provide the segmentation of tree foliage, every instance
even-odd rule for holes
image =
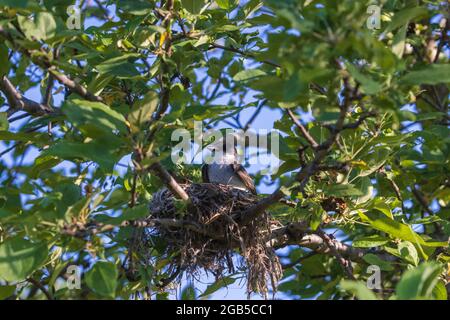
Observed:
[[[0,63],[1,89],[0,137],[3,149],[0,170],[0,298],[35,299],[169,297],[170,286],[162,287],[160,283],[170,278],[167,257],[160,257],[158,247],[164,246],[164,239],[154,239],[150,267],[140,269],[136,280],[128,276],[123,262],[134,254],[128,249],[135,227],[124,222],[146,218],[150,197],[165,185],[176,193],[176,185],[166,178],[171,174],[200,181],[199,165],[182,165],[171,163],[171,133],[179,127],[194,131],[194,121],[202,121],[207,126],[250,127],[241,123],[239,114],[252,110],[255,117],[279,111],[282,116],[273,126],[281,135],[281,167],[269,180],[278,187],[273,194],[260,195],[261,201],[252,209],[256,215],[265,208],[284,226],[306,225],[306,230],[285,234],[287,241],[280,244],[285,276],[277,288],[283,296],[294,298],[345,299],[447,299],[450,256],[448,249],[450,228],[448,84],[450,80],[448,57],[448,4],[440,1],[381,1],[381,29],[367,28],[368,8],[372,1],[294,0],[239,1],[175,0],[158,1],[130,0],[96,1],[94,6],[81,1],[81,29],[69,29],[67,23],[70,0],[0,0]],[[241,276],[232,274],[211,284],[204,293],[186,283],[182,298],[207,297]],[[373,264],[381,269],[381,287],[370,291],[365,284],[372,274],[366,270]],[[68,289],[70,264],[81,267],[81,289]],[[38,91],[37,99],[26,98],[30,89]],[[261,187],[265,182],[261,173],[253,177]],[[294,206],[279,204],[280,198],[289,199]],[[131,166],[121,160],[131,157]]]

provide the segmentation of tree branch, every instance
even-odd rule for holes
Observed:
[[[168,171],[158,162],[156,162],[150,166],[150,170],[154,172],[168,188],[172,193],[174,196],[183,200],[187,201],[189,200],[189,196],[188,195],[185,191],[176,181]]]
[[[213,239],[222,239],[221,235],[208,233],[202,226],[195,222],[186,220],[182,220],[167,218],[149,218],[151,219],[139,220],[126,220],[118,225],[108,224],[104,224],[96,222],[92,222],[87,224],[73,223],[75,224],[64,225],[61,231],[63,234],[79,238],[84,238],[88,236],[96,235],[105,232],[111,231],[116,228],[131,226],[138,228],[152,227],[157,225],[161,225],[168,228],[185,228]]]
[[[34,57],[31,50],[21,47],[17,43],[12,35],[2,27],[0,25],[0,37],[11,42],[17,49],[18,51],[22,53],[28,57],[36,64],[42,68],[47,70],[57,80],[71,91],[81,96],[87,100],[94,101],[103,101],[102,98],[91,93],[84,87],[72,80],[67,76],[62,73],[57,71],[54,66],[51,65],[50,62],[42,58],[38,58]]]
[[[45,288],[43,284],[36,280],[31,277],[30,277],[26,280],[42,291],[48,300],[54,300],[54,299],[50,292]]]
[[[295,189],[299,192],[303,192],[309,180],[318,170],[319,165],[329,152],[333,144],[335,143],[343,129],[345,120],[351,101],[357,93],[358,87],[351,90],[348,77],[344,75],[343,82],[343,94],[344,98],[342,104],[339,105],[340,113],[335,125],[334,130],[332,130],[328,139],[316,147],[314,159],[296,175],[296,180],[300,182],[300,185]],[[263,199],[245,211],[241,213],[241,219],[242,223],[246,224],[259,215],[272,205],[278,202],[284,195],[282,188],[278,188],[277,190],[267,197]]]
[[[298,128],[303,137],[306,139],[313,149],[317,148],[318,147],[318,143],[316,141],[310,134],[303,124],[300,122],[290,108],[286,109],[286,112],[291,119]]]
[[[54,112],[52,108],[46,104],[38,103],[25,97],[20,93],[17,90],[10,81],[7,76],[2,76],[0,80],[0,89],[5,95],[9,105],[11,109],[9,112],[11,114],[17,111],[24,111],[30,114],[35,116],[39,116],[47,114]]]
[[[334,239],[328,244],[320,234],[310,232],[308,225],[304,222],[294,222],[284,226],[273,230],[268,238],[269,244],[276,248],[282,248],[291,245],[296,245],[313,250],[315,252],[323,254],[338,254],[341,258],[350,260],[356,262],[364,262],[363,256],[369,253],[375,254],[383,260],[392,262],[397,260],[395,257],[383,252],[373,252],[372,250],[357,248],[345,244],[335,239]]]
[[[337,247],[342,245],[342,243],[341,243],[335,239],[332,239],[329,235],[322,231],[323,230],[318,229],[316,232],[324,241],[324,242],[330,250],[330,251],[335,257],[341,265],[343,268],[345,272],[350,279],[355,280],[355,278],[353,274],[353,270],[350,261],[344,258],[338,250]]]
[[[57,80],[72,92],[77,94],[86,99],[87,100],[97,102],[103,102],[103,98],[99,96],[95,95],[90,92],[83,86],[76,82],[72,80],[67,76],[57,71],[56,71],[54,67],[50,67],[48,70],[54,77]]]
[[[359,127],[367,118],[371,117],[375,117],[377,114],[377,112],[373,111],[369,111],[364,113],[363,113],[356,122],[345,124],[342,129],[344,130],[347,129],[355,129]]]

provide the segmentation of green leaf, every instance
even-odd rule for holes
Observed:
[[[417,266],[419,263],[419,257],[417,251],[415,247],[412,243],[407,241],[404,241],[400,243],[399,242],[398,247],[399,253],[401,257],[409,263],[414,264],[412,265]]]
[[[402,57],[404,53],[406,41],[406,34],[408,26],[408,24],[406,24],[400,28],[395,35],[393,39],[392,50],[395,55],[399,58],[403,58]]]
[[[447,300],[448,296],[446,287],[444,283],[444,281],[438,281],[438,282],[434,288],[432,294],[435,300]]]
[[[9,56],[9,52],[8,47],[4,44],[0,44],[0,76],[8,75],[10,67]]]
[[[371,199],[372,199],[373,195],[373,189],[372,183],[369,177],[365,176],[361,177],[356,180],[355,187],[363,194],[356,199],[356,204],[360,204],[365,203]]]
[[[229,10],[235,6],[237,1],[235,0],[217,0],[215,1],[220,8],[227,10]]]
[[[187,120],[192,118],[195,120],[201,120],[208,119],[212,117],[217,117],[227,112],[235,111],[236,107],[224,105],[192,105],[187,107],[183,113],[183,119]]]
[[[93,161],[99,164],[104,170],[108,172],[112,171],[115,163],[120,159],[120,155],[114,154],[112,146],[105,143],[99,142],[81,143],[77,142],[61,141],[51,146],[42,152],[40,156],[54,156],[66,160],[80,159],[87,161]]]
[[[8,130],[9,126],[9,123],[7,117],[7,113],[5,112],[0,112],[0,130]]]
[[[147,0],[119,0],[116,6],[128,14],[137,15],[144,15],[148,14],[152,11],[153,7],[152,2]]]
[[[134,54],[127,54],[107,60],[96,66],[96,68],[100,74],[106,74],[104,75],[114,76],[120,79],[132,78],[140,75],[140,72],[136,68],[134,64],[128,61],[131,58],[135,58],[140,56]]]
[[[348,70],[352,76],[354,78],[361,83],[362,90],[369,95],[379,93],[382,89],[382,85],[374,80],[368,76],[367,76],[362,73],[353,65],[349,63],[347,64],[346,65]]]
[[[133,108],[128,117],[128,121],[134,126],[138,127],[145,123],[146,121],[150,121],[153,113],[156,109],[158,105],[159,100],[157,92],[152,91],[148,91],[144,96]]]
[[[53,156],[44,156],[40,155],[42,156],[37,157],[31,169],[30,173],[30,177],[35,179],[39,177],[39,176],[43,171],[51,169],[62,161],[59,159]]]
[[[183,289],[183,290],[181,294],[181,300],[196,300],[196,292],[195,287],[191,284],[187,286]]]
[[[417,246],[417,248],[422,256],[425,256],[425,254],[419,246],[432,246],[430,247],[439,246],[447,246],[447,242],[426,241],[415,232],[412,229],[409,225],[401,223],[388,217],[384,214],[376,211],[372,212],[365,212],[357,211],[362,220],[369,223],[375,229],[387,233],[393,237],[404,240],[409,241]]]
[[[19,281],[23,280],[44,263],[48,255],[48,249],[46,243],[36,243],[17,237],[8,239],[0,245],[0,278],[7,281]]]
[[[369,168],[365,170],[362,170],[359,174],[360,177],[365,177],[370,175],[377,171],[387,160],[390,152],[388,149],[383,147],[384,148],[376,148],[374,152],[369,155],[371,156],[367,160]]]
[[[246,70],[243,70],[237,73],[233,78],[234,81],[245,81],[256,78],[262,76],[266,75],[266,72],[263,71],[259,69],[250,69]]]
[[[37,10],[41,8],[40,7],[39,3],[34,0],[0,0],[0,7],[18,8],[27,9],[33,9]]]
[[[233,276],[229,276],[219,279],[214,283],[208,286],[207,289],[198,297],[204,297],[210,295],[215,292],[222,288],[232,284],[236,281],[236,278],[233,278]]]
[[[375,200],[374,198],[373,204],[368,208],[377,210],[381,212],[388,217],[388,218],[393,219],[393,215],[390,207],[388,203],[385,202],[385,199],[377,198]]]
[[[431,64],[419,70],[412,71],[407,74],[400,79],[400,82],[411,85],[429,84],[432,85],[442,83],[450,83],[450,64]]]
[[[182,6],[188,11],[193,14],[199,14],[201,10],[205,4],[205,0],[181,0]]]
[[[387,271],[391,271],[395,269],[394,268],[388,261],[383,260],[376,255],[374,254],[369,253],[363,256],[363,260],[367,262],[369,264],[379,266],[381,270]]]
[[[384,32],[385,34],[401,26],[405,25],[412,20],[416,19],[420,17],[426,16],[428,12],[428,9],[424,7],[413,7],[411,8],[407,8],[395,13],[395,14],[393,18],[389,24]]]
[[[403,300],[408,299],[429,299],[433,298],[432,294],[433,290],[437,283],[439,274],[442,272],[442,266],[434,262],[425,262],[415,268],[405,272],[396,287],[396,293],[398,298]]]
[[[12,141],[33,142],[39,144],[43,144],[48,143],[49,139],[48,138],[48,134],[35,132],[16,132],[4,131],[0,131],[0,140]]]
[[[117,285],[118,271],[115,264],[109,262],[103,261],[99,261],[95,263],[92,269],[87,272],[85,279],[87,285],[92,291],[101,296],[110,298],[114,298]]]
[[[9,297],[11,297],[14,293],[16,289],[16,286],[14,286],[10,285],[12,286],[0,286],[0,300],[4,300]]]
[[[364,195],[362,191],[356,188],[355,187],[354,185],[350,184],[336,184],[332,185],[328,185],[322,188],[325,195],[338,197],[349,196],[360,196]]]
[[[391,240],[387,238],[379,235],[370,235],[372,236],[367,236],[355,239],[352,244],[354,247],[365,248],[369,248],[374,247],[381,246],[389,242]]]
[[[375,294],[369,289],[367,287],[363,282],[357,281],[343,280],[340,282],[340,286],[343,290],[348,291],[356,295],[356,297],[360,300],[377,300],[377,298]]]
[[[127,133],[126,124],[124,116],[108,106],[100,102],[94,102],[78,99],[73,99],[65,102],[61,108],[63,112],[71,123],[72,123],[87,136],[98,139],[101,136],[107,135],[109,139],[113,134],[114,132]]]
[[[29,40],[45,40],[55,36],[56,32],[56,23],[51,13],[45,12],[36,12],[32,17],[18,16],[17,19],[20,26],[23,31]]]

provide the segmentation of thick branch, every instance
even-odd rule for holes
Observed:
[[[189,196],[164,167],[158,162],[156,162],[150,166],[150,170],[156,174],[169,189],[172,193],[174,196],[186,201],[189,200]]]
[[[14,87],[10,81],[6,76],[2,76],[0,80],[0,89],[5,95],[9,105],[11,109],[10,113],[21,110],[26,112],[32,115],[43,115],[48,114],[53,112],[53,109],[45,104],[38,103],[25,97]]]
[[[281,248],[290,245],[296,245],[313,250],[314,252],[328,254],[338,254],[344,258],[357,262],[363,262],[362,256],[368,253],[368,250],[356,248],[342,243],[342,242],[336,240],[332,240],[331,244],[327,244],[322,236],[310,232],[308,226],[305,222],[294,222],[296,223],[291,223],[286,226],[273,230],[269,240],[271,245],[275,248]],[[392,260],[392,256],[383,253],[379,253],[380,258],[387,260]]]

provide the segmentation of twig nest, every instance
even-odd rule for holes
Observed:
[[[166,242],[164,255],[171,258],[170,270],[182,270],[193,276],[197,275],[200,268],[212,273],[218,279],[229,273],[245,272],[248,282],[247,289],[248,293],[257,292],[266,296],[268,292],[268,280],[274,289],[282,273],[281,266],[277,256],[267,240],[271,230],[272,222],[267,212],[262,213],[256,219],[245,225],[240,224],[241,213],[257,202],[259,197],[246,191],[220,184],[200,183],[202,184],[186,184],[180,185],[189,196],[190,200],[188,204],[174,198],[171,192],[165,188],[155,193],[149,205],[150,218],[162,221],[149,230],[148,235],[157,236]],[[238,252],[242,257],[238,263],[238,268],[235,267],[232,257],[233,252]],[[163,223],[172,220],[179,223]]]

